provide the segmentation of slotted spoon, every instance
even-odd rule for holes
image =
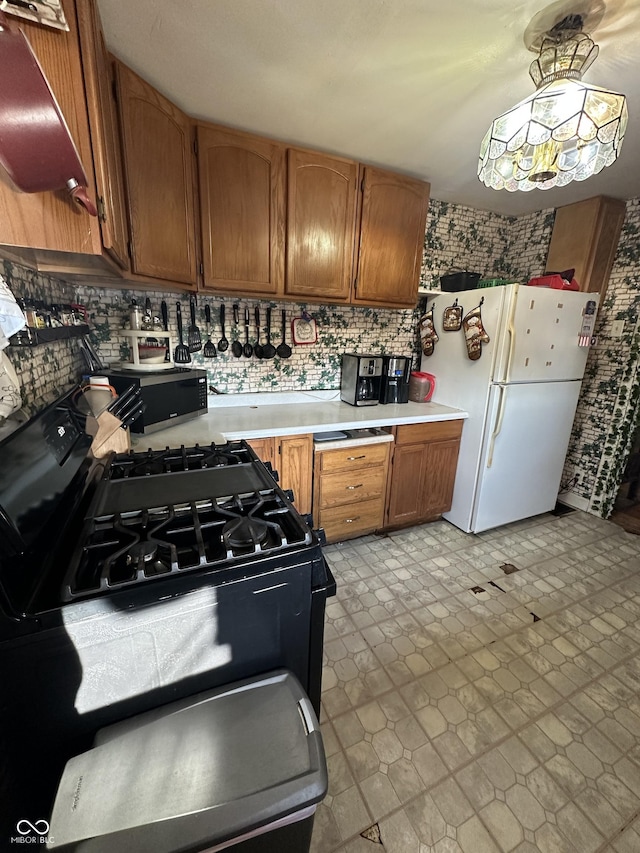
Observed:
[[[219,311],[220,315],[220,319],[222,334],[222,336],[218,343],[217,347],[219,352],[224,352],[228,349],[229,343],[228,339],[226,338],[225,325],[225,306],[223,302],[220,307]]]
[[[241,358],[243,351],[243,346],[239,338],[239,332],[238,328],[239,320],[239,306],[236,302],[233,306],[233,315],[235,331],[235,338],[232,343],[231,347],[233,356],[236,358]]]
[[[203,356],[206,358],[217,358],[217,351],[216,347],[211,340],[211,312],[208,302],[205,306],[205,316],[207,340],[203,349]]]
[[[184,344],[182,318],[181,306],[180,302],[176,302],[176,306],[177,324],[180,343],[175,347],[174,356],[174,362],[177,364],[185,364],[191,362],[191,354],[189,348]]]

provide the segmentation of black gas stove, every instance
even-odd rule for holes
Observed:
[[[74,552],[63,584],[63,596],[66,601],[171,576],[177,578],[187,572],[206,570],[220,571],[233,566],[244,566],[247,571],[265,558],[283,556],[289,551],[316,545],[315,535],[250,447],[239,441],[221,446],[193,447],[121,454],[111,458],[89,508],[80,538],[81,546]]]
[[[99,462],[88,453],[91,440],[69,394],[56,402],[0,443],[0,677],[0,794],[10,818],[44,817],[66,759],[86,749],[99,728],[172,701],[281,667],[294,671],[319,714],[325,601],[336,589],[317,534],[246,442],[125,453]]]

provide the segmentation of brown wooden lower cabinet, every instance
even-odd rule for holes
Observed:
[[[301,514],[313,513],[314,526],[324,528],[328,542],[335,542],[386,528],[400,527],[437,519],[451,507],[463,420],[445,421],[394,426],[395,443],[384,442],[353,446],[345,442],[338,448],[314,450],[313,436],[309,434],[251,439],[247,441],[262,460],[270,463],[278,473],[280,487],[293,490],[295,506]]]
[[[450,509],[456,472],[460,440],[463,424],[462,419],[420,424],[400,425],[395,428],[395,445],[388,486],[386,527],[403,526],[436,519]]]
[[[269,462],[278,473],[280,488],[293,490],[295,508],[302,514],[312,513],[312,489],[313,439],[311,434],[298,435],[252,439],[247,441],[262,461]]]
[[[371,532],[382,527],[384,522],[386,485],[391,441],[353,446],[346,442],[338,448],[322,450],[316,449],[314,456],[314,524],[324,529],[328,542],[334,542]]]

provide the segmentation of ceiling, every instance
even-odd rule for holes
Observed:
[[[515,216],[603,194],[625,199],[640,196],[640,4],[635,0],[608,0],[603,20],[592,34],[601,55],[585,74],[585,81],[627,94],[630,119],[619,161],[592,178],[557,189],[513,193],[485,188],[476,177],[480,141],[495,117],[535,91],[527,70],[535,55],[527,50],[522,38],[533,17],[548,7],[546,0],[178,0],[98,0],[107,42],[111,51],[192,116],[349,157],[429,180],[432,198]],[[565,0],[550,5],[579,12],[596,0]]]

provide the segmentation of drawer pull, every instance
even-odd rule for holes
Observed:
[[[350,485],[346,487],[346,490],[354,490],[362,487],[363,485],[361,482],[360,484],[354,485]]]
[[[347,461],[354,461],[366,458],[366,454],[361,454],[363,455],[355,456],[351,456],[347,457]]]
[[[357,521],[361,518],[359,516],[357,517],[344,519],[344,523],[352,523]]]

